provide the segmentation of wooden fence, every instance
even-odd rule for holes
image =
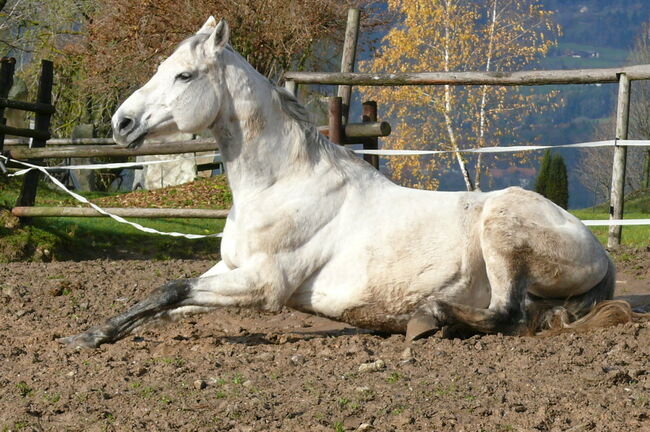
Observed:
[[[516,86],[619,83],[615,137],[618,141],[627,139],[628,133],[630,95],[630,83],[634,80],[650,80],[650,65],[639,65],[628,67],[598,69],[532,71],[505,73],[495,72],[486,73],[476,72],[396,73],[392,74],[346,73],[290,72],[285,75],[291,86],[295,88],[300,84],[383,86],[427,85],[483,85]],[[622,219],[624,214],[624,190],[627,149],[623,144],[615,147],[612,172],[612,183],[610,195],[610,219]],[[614,248],[620,245],[622,226],[614,225],[609,228],[608,247]]]

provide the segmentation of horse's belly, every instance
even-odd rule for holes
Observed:
[[[481,308],[488,307],[490,300],[490,290],[483,266],[471,269],[459,261],[448,260],[444,266],[439,260],[433,258],[429,261],[402,260],[378,262],[374,271],[362,271],[367,268],[336,267],[331,266],[308,280],[292,295],[287,304],[288,306],[301,311],[321,315],[363,328],[394,333],[404,332],[410,318],[420,305],[429,300],[442,300]]]

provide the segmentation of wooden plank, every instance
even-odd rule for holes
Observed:
[[[362,121],[367,122],[377,122],[377,103],[374,101],[367,101],[362,104]],[[378,150],[378,138],[370,138],[363,143],[363,150]],[[379,159],[378,155],[364,155],[364,160],[370,164],[377,169],[379,169]]]
[[[132,156],[174,154],[218,150],[218,146],[216,142],[212,141],[203,141],[195,140],[199,142],[191,141],[177,142],[154,144],[148,143],[138,148],[132,149],[116,145],[112,146],[103,145],[47,147],[46,148],[32,149],[19,146],[11,147],[10,152],[11,157],[15,159],[42,158],[92,157],[114,157],[118,156],[125,157]]]
[[[342,98],[337,96],[333,96],[328,98],[328,108],[329,130],[329,137],[330,141],[336,144],[342,144],[343,140],[342,127],[342,116]]]
[[[5,124],[0,124],[0,133],[7,135],[12,135],[25,137],[29,137],[46,141],[51,137],[49,131],[41,131],[33,129],[25,128],[19,128],[3,125]]]
[[[616,146],[614,150],[610,207],[610,219],[623,219],[624,207],[624,195],[627,147],[623,146]],[[629,115],[630,95],[630,81],[626,74],[620,74],[616,123],[616,140],[623,140],[627,139],[628,133]],[[609,227],[608,236],[608,248],[617,248],[621,242],[622,226],[618,225],[613,225]]]
[[[650,79],[650,65],[639,65],[619,68],[603,69],[558,70],[538,71],[506,72],[434,72],[412,73],[352,73],[292,72],[285,73],[285,78],[293,80],[300,84],[356,85],[375,86],[432,85],[501,85],[506,86],[527,85],[582,84],[609,83],[618,82],[618,74],[625,74],[629,80],[645,80]]]
[[[42,60],[41,65],[41,70],[37,95],[36,102],[43,104],[52,104],[53,62],[46,60]],[[37,170],[32,170],[25,174],[21,191],[16,204],[18,206],[33,206],[35,202],[40,172]],[[51,114],[45,113],[36,113],[35,118],[35,130],[48,136],[34,137],[31,144],[33,150],[44,147],[49,136]],[[40,163],[40,160],[29,160],[33,163]]]
[[[60,146],[83,145],[111,145],[115,146],[116,142],[111,138],[52,138],[47,141],[47,146]],[[206,144],[210,143],[215,144],[215,140],[210,138],[211,139],[198,139],[178,141],[173,141],[179,145],[190,144]],[[29,144],[29,140],[23,138],[19,139],[9,139],[5,140],[6,145],[11,146],[25,146]],[[152,141],[147,141],[146,146],[155,145],[172,142],[170,141],[162,141],[150,140]]]
[[[139,218],[192,218],[223,219],[227,217],[229,210],[211,209],[181,209],[159,208],[103,208],[108,212],[122,217]],[[13,207],[12,214],[17,217],[107,217],[90,207],[30,207]]]
[[[343,50],[341,64],[341,72],[354,72],[354,67],[356,59],[356,51],[359,31],[360,13],[359,9],[351,7],[348,11],[348,15]],[[338,89],[338,96],[342,98],[342,123],[347,124],[349,120],[349,111],[351,99],[352,89],[351,85],[340,85]]]
[[[386,136],[390,135],[392,129],[389,123],[384,121],[384,122],[351,123],[349,123],[343,126],[343,131],[345,138],[343,143],[355,143],[359,142],[358,138],[372,138],[380,136]],[[317,131],[329,137],[329,126],[319,126]]]
[[[46,114],[51,114],[55,113],[55,107],[50,104],[34,103],[12,100],[5,97],[0,96],[0,107],[7,108],[16,109],[20,110]]]

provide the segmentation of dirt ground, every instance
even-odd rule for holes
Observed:
[[[340,431],[345,430],[426,431],[650,431],[650,322],[632,323],[585,334],[568,334],[552,337],[508,337],[497,335],[459,339],[430,338],[416,342],[408,350],[401,335],[382,336],[288,310],[276,315],[247,311],[222,311],[139,333],[116,344],[93,350],[70,350],[59,345],[54,339],[75,333],[133,304],[152,288],[174,278],[196,276],[214,264],[207,261],[109,261],[0,264],[0,338],[0,430],[97,431],[111,430],[182,431],[226,430],[243,431]],[[642,249],[622,258],[618,280],[619,295],[650,294],[650,252]]]

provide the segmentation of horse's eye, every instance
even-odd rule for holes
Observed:
[[[194,76],[189,72],[184,72],[179,74],[174,78],[177,80],[179,80],[185,82],[189,81]]]

